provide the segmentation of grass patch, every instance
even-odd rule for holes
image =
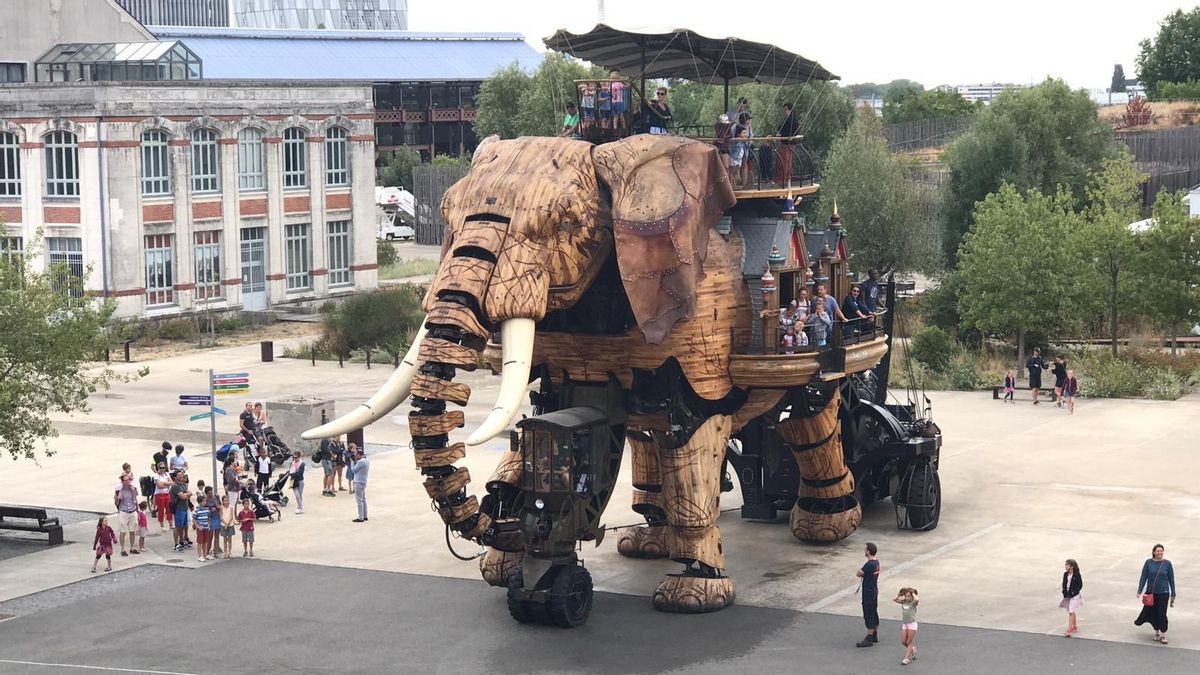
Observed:
[[[379,268],[379,278],[385,280],[412,277],[433,274],[439,267],[439,261],[430,259],[401,259],[391,264],[383,265]]]

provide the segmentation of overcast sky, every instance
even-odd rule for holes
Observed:
[[[959,0],[825,0],[821,2],[748,0],[717,3],[712,0],[605,0],[606,23],[623,28],[688,28],[713,37],[733,36],[772,43],[818,62],[842,77],[842,83],[885,82],[898,78],[914,79],[926,85],[1001,82],[1030,83],[1051,76],[1064,78],[1073,87],[1104,88],[1109,85],[1113,64],[1123,63],[1127,77],[1134,77],[1138,42],[1155,34],[1162,18],[1176,9],[1195,6],[1175,0],[1093,0],[1010,0],[982,3]],[[409,29],[429,31],[507,31],[523,33],[530,44],[544,50],[541,40],[560,27],[582,32],[597,23],[597,0],[409,0]],[[712,7],[728,8],[717,13]]]

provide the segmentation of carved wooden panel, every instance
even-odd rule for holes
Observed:
[[[748,423],[776,406],[784,394],[784,390],[760,389],[750,390],[746,403],[733,414],[733,430],[737,431]]]
[[[669,529],[669,547],[671,559],[688,564],[693,561],[698,561],[718,569],[725,569],[725,557],[718,527],[710,527],[693,529],[689,528],[674,527]]]
[[[413,449],[417,468],[449,466],[464,457],[466,453],[466,447],[464,443],[456,443],[446,448],[426,450]]]
[[[860,508],[856,505],[852,509],[831,514],[806,512],[797,505],[790,512],[789,525],[794,537],[802,541],[824,543],[840,541],[856,531],[861,524],[862,517]]]
[[[469,401],[470,389],[466,384],[448,381],[435,377],[419,373],[414,379],[411,391],[412,395],[427,398],[442,400],[464,405]]]
[[[466,467],[460,467],[455,472],[441,478],[435,477],[428,477],[423,484],[428,494],[431,499],[444,499],[455,494],[464,489],[471,479],[469,471]]]
[[[493,262],[467,257],[453,257],[442,261],[437,274],[430,287],[430,295],[436,299],[441,291],[450,290],[465,293],[481,301],[485,298],[488,285],[494,266]]]
[[[490,332],[484,327],[471,309],[454,303],[443,301],[435,301],[427,312],[426,325],[447,325],[456,326],[480,338],[486,339]]]
[[[507,587],[508,581],[519,569],[524,557],[524,551],[508,552],[499,550],[489,547],[486,554],[480,560],[480,572],[485,581],[490,585],[503,588]]]
[[[821,369],[816,351],[796,354],[736,354],[731,357],[730,372],[733,382],[740,387],[782,387],[802,386],[812,382]]]
[[[634,437],[626,437],[631,449],[632,477],[632,483],[635,488],[646,491],[657,492],[661,489],[661,483],[657,453],[653,442],[639,439]]]
[[[414,412],[409,414],[409,427],[413,436],[433,436],[448,433],[452,430],[464,426],[464,412],[456,410],[452,410],[439,415],[420,415]]]
[[[524,468],[521,452],[515,452],[510,449],[503,452],[500,459],[487,484],[490,485],[498,482],[516,486],[520,486]]]
[[[479,510],[479,506],[477,498],[472,494],[461,504],[439,508],[438,511],[444,522],[452,525],[460,522],[472,515]]]
[[[732,417],[725,415],[718,415],[710,418],[696,430],[685,445],[676,449],[658,448],[660,474],[662,481],[663,503],[669,524],[679,527],[701,528],[713,525],[719,514],[720,472],[727,442],[732,430]]]
[[[685,613],[691,614],[717,611],[734,603],[736,595],[733,581],[730,577],[710,578],[669,575],[656,589],[653,598],[654,607],[661,611]]]
[[[478,356],[477,352],[467,347],[448,341],[436,338],[426,337],[420,346],[419,359],[423,362],[434,362],[458,366],[464,370],[471,371],[475,370],[478,365]]]

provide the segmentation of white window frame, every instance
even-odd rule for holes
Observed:
[[[196,300],[217,300],[223,297],[221,257],[221,239],[219,230],[194,232],[195,284],[195,292],[194,296]]]
[[[266,177],[265,150],[263,140],[263,132],[256,128],[248,127],[239,131],[237,144],[238,160],[238,177],[239,191],[261,191],[266,189]]]
[[[82,280],[84,272],[84,264],[82,246],[82,238],[76,237],[46,237],[47,265],[51,267],[62,264],[67,266],[68,275]],[[83,297],[82,283],[72,283],[69,290],[71,296],[77,298]]]
[[[21,164],[20,149],[17,135],[13,133],[0,131],[0,198],[21,196]]]
[[[285,255],[286,263],[285,276],[286,282],[285,287],[287,291],[296,291],[307,290],[311,288],[311,257],[310,234],[311,229],[309,224],[287,224],[285,228]]]
[[[326,163],[326,173],[325,180],[327,186],[345,186],[349,184],[348,157],[349,152],[348,135],[347,131],[341,127],[331,127],[326,131],[324,144]]]
[[[208,128],[200,128],[191,132],[191,147],[192,193],[205,193],[220,192],[220,153],[218,141],[218,134],[215,130]]]
[[[78,143],[76,134],[68,131],[59,130],[48,133],[44,137],[45,181],[46,193],[47,197],[71,197],[78,198],[80,193],[79,176]]]
[[[174,235],[164,234],[162,235],[146,235],[144,252],[146,283],[146,298],[147,306],[174,305]]]
[[[10,264],[15,264],[20,265],[24,259],[23,237],[19,236],[0,236],[0,260],[3,260]]]
[[[351,268],[352,257],[351,238],[351,221],[346,220],[342,221],[331,221],[327,223],[328,235],[328,282],[330,286],[339,286],[348,285],[353,282],[353,276]]]
[[[170,157],[167,133],[160,129],[152,129],[142,133],[141,144],[142,196],[163,196],[171,194]]]
[[[304,188],[308,186],[307,178],[306,131],[299,127],[291,127],[285,130],[283,140],[283,184],[285,189],[293,189]]]

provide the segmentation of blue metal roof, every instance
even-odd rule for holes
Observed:
[[[205,79],[427,81],[483,80],[515,61],[524,69],[533,71],[543,58],[516,33],[436,33],[377,31],[291,30],[172,27],[147,27],[157,38],[181,41],[201,58]]]

